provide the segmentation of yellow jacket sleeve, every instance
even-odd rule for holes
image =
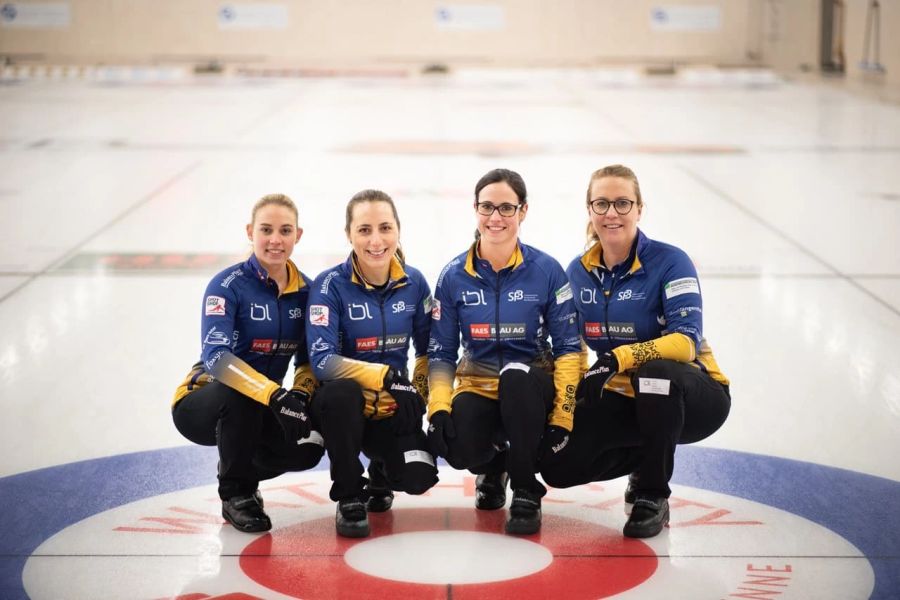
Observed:
[[[415,358],[412,384],[416,387],[418,392],[426,402],[429,397],[428,366],[428,359],[426,355],[423,355]]]
[[[575,352],[559,356],[554,363],[554,384],[556,392],[554,404],[549,420],[549,424],[559,426],[569,431],[573,428],[575,401],[575,392],[581,373],[584,356],[584,352]]]
[[[626,345],[619,346],[612,351],[618,362],[620,372],[639,367],[649,361],[656,359],[668,359],[686,363],[691,362],[696,358],[696,350],[693,340],[681,333],[672,333],[653,340]]]
[[[429,390],[428,403],[428,418],[430,419],[434,413],[442,410],[451,412],[453,388],[455,376],[455,368],[449,364],[441,361],[432,361],[429,366],[428,375]]]
[[[230,352],[226,352],[216,361],[211,370],[211,374],[216,380],[262,404],[268,405],[270,397],[281,385],[269,379],[257,371],[247,363]]]
[[[292,390],[304,392],[309,395],[312,396],[318,384],[313,373],[309,362],[301,365],[296,366],[294,372],[294,382],[292,388]]]

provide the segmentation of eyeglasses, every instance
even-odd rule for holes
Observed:
[[[624,215],[628,213],[632,210],[635,201],[621,198],[611,202],[604,199],[600,199],[594,200],[589,203],[592,210],[595,214],[604,215],[608,212],[610,205],[614,207],[616,213],[620,215]]]
[[[489,202],[478,202],[476,205],[476,209],[479,214],[485,216],[491,216],[497,210],[502,217],[513,217],[522,205],[520,204],[503,203],[499,205],[495,205]]]

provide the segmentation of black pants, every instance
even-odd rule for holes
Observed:
[[[535,478],[540,441],[547,422],[547,417],[552,408],[555,390],[551,376],[538,368],[507,368],[500,376],[498,401],[474,393],[464,392],[454,397],[451,414],[457,438],[449,440],[447,462],[456,469],[468,469],[475,474],[508,472],[512,489],[525,489],[541,496],[546,493],[546,488]],[[504,449],[508,439],[509,449]]]
[[[550,485],[561,488],[597,481],[609,480],[634,472],[638,474],[636,492],[654,497],[668,497],[671,493],[668,483],[673,473],[676,446],[702,440],[718,430],[728,416],[731,402],[728,387],[720,384],[695,367],[675,361],[662,359],[651,361],[639,368],[631,380],[636,394],[634,399],[607,390],[598,398],[580,399],[576,406],[573,431],[567,447],[549,462],[541,465],[542,478]]]
[[[424,493],[438,482],[437,470],[433,457],[428,453],[425,433],[420,429],[412,434],[398,436],[394,434],[390,418],[375,420],[368,419],[363,415],[364,402],[363,391],[359,384],[350,379],[339,379],[325,383],[317,392],[312,405],[314,420],[320,424],[331,466],[332,485],[329,496],[335,501],[362,498],[367,480],[363,475],[363,467],[359,457],[361,451],[374,462],[378,462],[391,489],[417,495]]]
[[[259,481],[275,477],[285,472],[307,470],[317,465],[324,453],[323,446],[314,443],[290,444],[285,440],[283,431],[269,408],[219,382],[215,381],[190,393],[179,401],[173,409],[173,420],[178,431],[191,442],[206,446],[217,446],[219,451],[219,495],[223,500],[238,496],[250,495],[257,489]]]

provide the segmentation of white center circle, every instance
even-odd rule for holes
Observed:
[[[553,554],[542,545],[522,539],[497,534],[461,531],[424,531],[390,535],[371,539],[355,545],[345,553],[345,561],[350,567],[372,576],[407,582],[429,584],[469,584],[493,582],[521,577],[535,573],[549,566],[553,560]],[[515,556],[516,560],[509,560],[509,556]]]

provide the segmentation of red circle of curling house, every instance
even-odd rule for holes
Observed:
[[[522,538],[542,545],[553,553],[553,562],[546,568],[526,576],[494,582],[465,584],[426,584],[379,578],[355,570],[345,563],[344,553],[354,545],[374,537],[421,531],[467,531],[502,534],[506,511],[479,511],[467,508],[418,508],[394,510],[383,514],[369,514],[372,536],[359,540],[341,538],[335,534],[333,518],[316,519],[273,532],[251,542],[241,554],[240,565],[245,574],[259,584],[282,594],[312,600],[329,600],[340,590],[340,597],[347,600],[374,598],[382,600],[397,598],[472,600],[484,598],[495,600],[534,600],[555,597],[570,600],[595,599],[615,595],[643,583],[655,572],[658,562],[655,552],[643,542],[622,537],[620,532],[592,523],[549,514],[544,514],[542,532]]]

